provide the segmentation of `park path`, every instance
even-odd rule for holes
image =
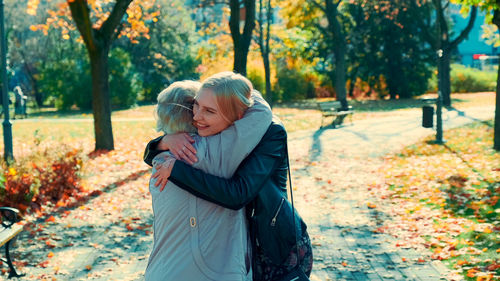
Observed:
[[[312,280],[441,280],[455,275],[447,271],[439,261],[429,262],[429,255],[423,248],[411,249],[402,249],[398,244],[398,240],[386,234],[377,233],[377,228],[390,218],[387,214],[378,213],[369,207],[385,203],[372,194],[371,186],[383,184],[384,179],[379,172],[384,160],[383,155],[396,152],[404,146],[414,143],[423,137],[434,133],[434,130],[421,128],[421,112],[417,110],[403,111],[390,117],[373,120],[364,120],[336,129],[327,128],[311,131],[292,133],[289,137],[293,175],[297,208],[308,224],[309,232],[313,239],[315,259]],[[445,129],[459,126],[472,121],[485,120],[493,117],[494,107],[469,108],[466,113],[454,110],[446,111],[443,117]]]
[[[314,249],[314,266],[311,280],[439,280],[447,274],[440,263],[427,263],[423,249],[402,249],[396,246],[393,237],[375,231],[388,217],[369,208],[370,204],[379,204],[370,193],[370,185],[381,183],[383,179],[377,171],[383,163],[383,155],[397,151],[401,146],[413,143],[422,137],[434,133],[429,129],[420,128],[420,110],[400,111],[392,117],[360,121],[337,129],[325,128],[288,134],[296,207],[307,222]],[[152,223],[151,200],[147,190],[150,173],[145,167],[123,173],[118,181],[105,183],[102,194],[91,196],[83,203],[39,219],[28,229],[21,234],[13,251],[19,267],[28,275],[20,280],[46,279],[51,280],[140,280],[146,266],[148,256],[152,246]],[[474,120],[492,118],[494,108],[469,108],[466,113],[451,111],[445,113],[445,129],[463,124]]]

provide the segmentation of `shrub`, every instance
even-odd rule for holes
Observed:
[[[40,71],[40,79],[39,81],[41,92],[46,93],[49,101],[53,101],[55,106],[59,109],[68,110],[74,105],[75,105],[82,109],[91,109],[91,85],[90,67],[88,62],[85,58],[79,59],[65,58],[55,63],[48,63],[43,65]]]
[[[92,109],[92,82],[90,70],[90,65],[86,54],[77,52],[75,56],[62,59],[56,63],[47,63],[42,67],[40,77],[40,87],[42,92],[46,93],[48,97],[46,101],[54,103],[55,107],[61,110],[67,110],[76,105],[79,109],[86,110]],[[115,48],[110,52],[109,63],[109,83],[111,102],[112,106],[120,108],[127,108],[136,103],[137,97],[142,90],[142,83],[131,62],[130,56],[127,52],[120,48]]]
[[[29,208],[37,210],[43,205],[48,202],[56,203],[60,201],[73,197],[78,194],[81,190],[79,183],[80,176],[79,173],[82,162],[81,151],[63,146],[56,149],[48,148],[40,152],[35,152],[31,155],[19,160],[8,167],[5,162],[1,163],[3,171],[0,175],[0,205],[18,208],[21,212],[25,213]]]
[[[135,104],[139,93],[142,89],[142,84],[139,78],[139,76],[134,69],[129,54],[121,48],[116,48],[111,51],[109,60],[110,78],[109,76],[111,103],[114,107],[121,108],[128,108]]]
[[[482,71],[481,70],[467,67],[457,64],[452,64],[451,69],[450,77],[451,91],[454,93],[481,92],[488,91],[494,91],[496,84],[496,72]],[[432,76],[429,82],[429,91],[437,91],[437,71],[434,71]]]
[[[257,70],[253,69],[249,69],[248,74],[247,72],[247,77],[252,83],[254,88],[263,94],[264,94],[265,90],[265,79],[263,70],[262,73]]]
[[[477,69],[469,68],[457,65],[453,65],[451,73],[451,84],[452,92],[460,92],[458,93],[471,92],[494,91],[496,83],[496,73],[483,71]]]
[[[277,94],[277,98],[283,101],[288,101],[293,100],[304,99],[308,97],[314,96],[314,86],[312,82],[307,79],[305,75],[294,68],[283,67],[283,68],[278,69],[276,79],[277,77],[277,83],[276,83],[274,92]]]

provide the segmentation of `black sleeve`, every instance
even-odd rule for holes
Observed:
[[[231,178],[227,179],[208,174],[200,170],[196,169],[181,161],[176,160],[169,179],[178,186],[196,196],[230,209],[237,210],[245,206],[255,198],[261,189],[265,181],[269,179],[270,177],[280,164],[285,154],[286,136],[286,132],[281,125],[272,124],[258,145],[240,165],[235,173]]]
[[[160,150],[158,150],[156,149],[158,144],[163,136],[161,136],[157,138],[152,140],[147,144],[144,154],[143,158],[144,162],[150,166],[152,166],[152,162],[155,156],[164,151]]]

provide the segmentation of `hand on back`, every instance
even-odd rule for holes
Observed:
[[[198,161],[196,154],[196,150],[192,144],[194,143],[194,139],[186,133],[178,133],[174,134],[165,135],[159,143],[157,148],[160,150],[169,150],[174,156],[178,160],[182,160],[192,165],[193,164]]]

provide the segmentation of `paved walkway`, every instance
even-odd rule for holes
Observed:
[[[395,240],[387,235],[374,232],[388,217],[369,208],[369,204],[380,204],[370,197],[370,185],[383,182],[377,170],[382,164],[384,154],[398,150],[402,145],[414,143],[424,135],[433,134],[432,130],[420,128],[420,111],[405,111],[399,115],[389,118],[359,121],[338,129],[325,129],[297,132],[289,135],[295,200],[297,208],[308,224],[314,247],[315,262],[311,280],[440,280],[443,268],[438,264],[431,264],[426,261],[424,252],[417,249],[401,249],[395,245]],[[150,198],[147,192],[148,171],[132,172],[119,181],[107,183],[103,194],[90,197],[88,201],[39,220],[34,226],[21,234],[13,252],[27,276],[21,280],[47,279],[64,280],[141,280],[152,245],[152,218]],[[468,122],[475,118],[492,118],[493,108],[469,109],[464,117],[453,111],[445,114],[445,129]]]
[[[388,217],[369,208],[370,204],[384,204],[370,196],[370,186],[384,182],[378,170],[383,164],[383,155],[398,151],[402,146],[414,143],[426,135],[435,134],[434,130],[421,128],[421,113],[417,111],[409,111],[393,117],[374,120],[365,120],[336,129],[326,128],[315,131],[299,132],[289,136],[293,173],[297,207],[309,226],[309,232],[313,239],[315,259],[312,280],[440,280],[448,275],[446,268],[439,262],[430,263],[425,249],[401,249],[397,244],[397,240],[385,234],[380,234],[375,231]],[[492,108],[471,108],[467,112],[445,111],[444,118],[446,129],[462,125],[471,121],[492,118],[494,112]]]

